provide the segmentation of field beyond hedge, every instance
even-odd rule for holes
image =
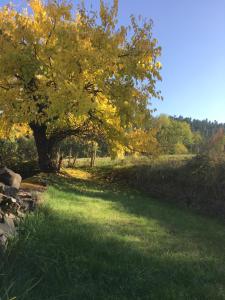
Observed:
[[[87,171],[66,169],[64,175],[56,176],[50,176],[46,179],[50,185],[44,196],[45,200],[42,206],[36,213],[28,217],[21,228],[19,239],[12,241],[7,253],[0,259],[0,300],[7,300],[51,300],[62,299],[67,300],[82,299],[111,300],[120,299],[225,299],[225,226],[214,220],[199,216],[186,209],[180,209],[171,204],[162,203],[131,189],[97,180]]]

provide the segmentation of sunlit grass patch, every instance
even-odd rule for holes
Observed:
[[[63,174],[64,172],[65,174],[70,176],[76,179],[86,180],[90,180],[91,178],[91,174],[88,172],[84,170],[69,168],[64,168],[63,170]]]

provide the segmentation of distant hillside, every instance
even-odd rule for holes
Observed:
[[[210,138],[213,135],[221,128],[223,128],[225,131],[225,123],[219,123],[216,121],[209,121],[208,119],[202,120],[194,119],[186,117],[188,118],[186,118],[182,116],[173,116],[172,119],[179,121],[188,122],[186,123],[190,124],[192,131],[196,132],[196,131],[200,132],[202,136],[206,139]]]

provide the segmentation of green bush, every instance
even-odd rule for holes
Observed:
[[[186,146],[185,145],[181,143],[177,143],[175,146],[175,154],[188,154],[188,150]]]
[[[23,178],[28,177],[34,175],[38,171],[37,158],[37,153],[35,145],[33,138],[27,138],[23,137],[18,139],[13,140],[3,139],[0,140],[0,167],[6,166],[17,172],[21,174]]]

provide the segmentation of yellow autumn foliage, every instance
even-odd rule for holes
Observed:
[[[12,127],[12,124],[26,124],[33,128],[39,126],[46,128],[48,137],[57,132],[70,128],[84,128],[91,133],[93,130],[101,132],[110,144],[122,145],[126,143],[127,130],[136,127],[141,128],[150,115],[149,102],[152,97],[161,98],[160,94],[156,88],[156,82],[161,79],[159,71],[162,65],[157,61],[162,49],[157,44],[157,40],[152,38],[152,22],[144,22],[140,25],[133,16],[130,27],[119,26],[117,22],[118,8],[118,1],[114,0],[112,7],[109,7],[101,0],[99,13],[92,13],[87,11],[84,4],[80,4],[75,14],[70,2],[65,1],[59,2],[52,0],[46,2],[41,0],[29,0],[27,4],[28,10],[18,12],[13,6],[9,5],[0,8],[0,110],[4,112],[0,118],[4,121],[5,127]],[[136,146],[140,147],[139,142],[136,141]],[[142,139],[146,135],[142,133]]]

